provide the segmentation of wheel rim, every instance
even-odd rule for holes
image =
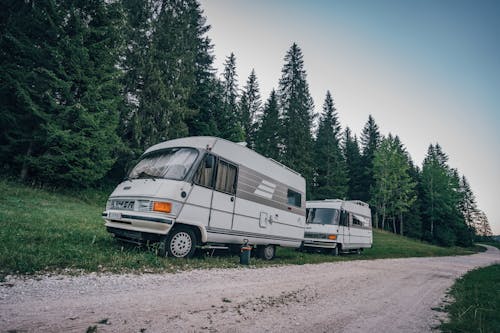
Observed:
[[[274,255],[274,247],[272,246],[266,246],[264,249],[264,257],[267,259],[269,259],[273,257]]]
[[[177,232],[172,238],[170,242],[170,251],[174,257],[184,257],[188,255],[191,250],[192,246],[192,240],[189,234],[185,232]]]

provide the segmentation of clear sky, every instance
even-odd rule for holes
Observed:
[[[382,1],[334,1],[256,0],[250,1],[202,0],[201,4],[211,28],[208,34],[215,46],[215,67],[221,72],[225,58],[233,51],[236,57],[240,89],[244,86],[251,69],[255,68],[264,103],[272,88],[277,88],[284,56],[293,42],[297,43],[303,51],[309,86],[316,108],[320,113],[327,89],[332,92],[342,127],[349,126],[358,136],[371,113],[384,135],[391,133],[399,135],[415,162],[420,166],[430,143],[439,143],[449,156],[449,164],[468,178],[480,207],[486,213],[495,235],[500,233],[500,107],[500,1],[421,0],[417,1],[392,0]]]

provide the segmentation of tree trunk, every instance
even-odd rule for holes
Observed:
[[[392,221],[393,233],[397,234],[395,219],[394,215],[392,218]]]
[[[400,235],[403,235],[403,215],[404,214],[400,213]]]
[[[32,147],[33,143],[31,142],[30,141],[26,154],[26,158],[24,159],[20,174],[20,180],[22,181],[26,180],[28,172],[28,165],[27,161],[28,159],[31,155],[32,151]]]

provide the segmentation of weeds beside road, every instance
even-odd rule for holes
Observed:
[[[444,332],[479,332],[483,333],[500,331],[500,264],[496,264],[488,267],[477,269],[466,274],[462,278],[458,279],[451,289],[450,294],[455,301],[443,309],[449,313],[450,321],[441,325],[440,329]]]

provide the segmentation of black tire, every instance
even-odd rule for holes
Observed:
[[[184,227],[176,228],[170,232],[165,242],[166,254],[167,252],[168,256],[179,258],[191,258],[194,254],[196,249],[197,241],[195,233],[189,228]]]
[[[258,257],[264,260],[272,260],[275,256],[276,249],[274,245],[262,245],[257,247],[257,253]]]
[[[339,248],[337,245],[335,248],[331,249],[331,250],[330,254],[334,256],[339,256]]]

